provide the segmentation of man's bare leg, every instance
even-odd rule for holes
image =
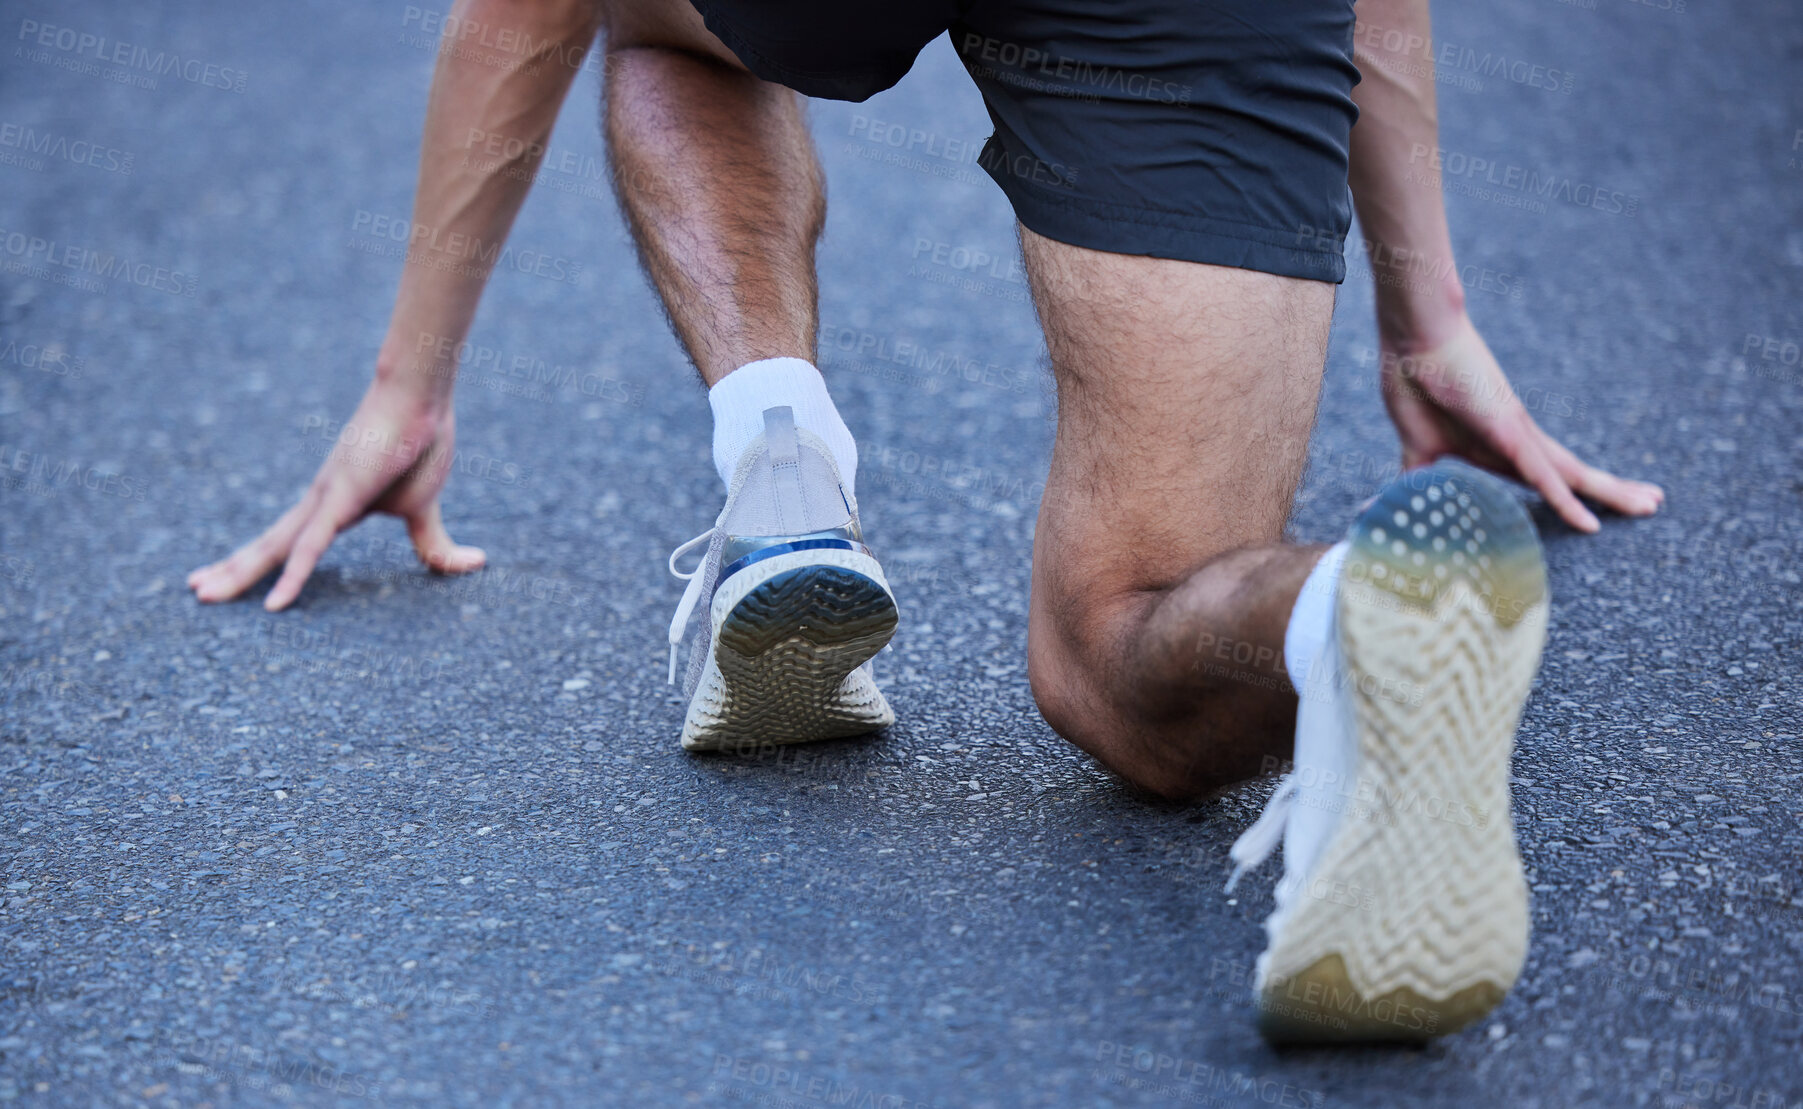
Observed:
[[[1173,798],[1193,797],[1256,773],[1265,754],[1287,756],[1297,701],[1283,670],[1283,639],[1292,604],[1323,548],[1279,543],[1304,464],[1322,378],[1334,286],[1246,270],[1097,252],[1048,240],[1022,228],[1023,249],[1059,388],[1059,426],[1035,539],[1029,639],[1029,675],[1038,703],[1051,726],[1137,786]]]
[[[1254,979],[1262,1031],[1273,1040],[1424,1040],[1468,1025],[1496,1006],[1520,973],[1528,933],[1527,890],[1509,816],[1508,765],[1516,726],[1540,657],[1546,623],[1544,564],[1531,521],[1501,483],[1461,463],[1443,462],[1388,484],[1358,520],[1320,595],[1309,578],[1321,549],[1280,544],[1315,411],[1332,305],[1332,286],[1241,270],[1089,252],[1023,232],[1026,259],[1060,387],[1060,424],[1035,544],[1029,671],[1037,700],[1052,726],[1135,784],[1181,799],[1254,775],[1266,755],[1294,756],[1295,769],[1232,849],[1236,879],[1284,843],[1285,868]],[[1286,634],[1321,638],[1318,670],[1291,659],[1311,684],[1299,716],[1284,651]],[[1391,700],[1365,679],[1407,679],[1412,695]]]
[[[776,357],[814,358],[817,321],[817,289],[813,255],[826,215],[823,178],[796,92],[755,78],[704,25],[698,11],[682,0],[613,3],[607,15],[604,125],[619,197],[645,264],[678,336],[710,387],[747,362]]]
[[[763,413],[776,407],[790,407],[796,425],[823,440],[849,492],[855,488],[857,447],[814,364],[818,308],[814,253],[826,215],[823,178],[796,92],[755,78],[707,28],[686,0],[632,0],[608,5],[604,121],[616,189],[642,259],[676,333],[709,388],[715,466],[727,487],[744,452],[763,430]]]
[[[1060,389],[1060,428],[1036,539],[1029,671],[1049,723],[1124,776],[1154,792],[1187,797],[1256,772],[1263,754],[1285,753],[1296,699],[1286,688],[1282,648],[1288,613],[1321,549],[1277,546],[1306,454],[1331,315],[1332,287],[1259,273],[1083,251],[1022,231],[1025,252]],[[1379,324],[1385,355],[1385,396],[1402,438],[1404,465],[1417,466],[1456,453],[1531,485],[1574,527],[1591,532],[1599,525],[1579,494],[1633,516],[1654,512],[1664,496],[1656,486],[1623,480],[1582,462],[1533,423],[1464,313],[1436,172],[1423,188],[1412,152],[1436,142],[1432,68],[1366,48],[1379,39],[1429,42],[1426,0],[1360,0],[1361,121],[1353,131],[1351,183],[1364,229],[1393,258],[1454,275],[1444,288],[1424,289],[1410,274],[1379,274]]]
[[[707,383],[714,422],[713,456],[729,496],[696,567],[670,626],[670,679],[677,681],[683,640],[691,642],[684,687],[689,703],[680,739],[686,750],[757,752],[773,745],[866,734],[895,718],[864,664],[887,643],[897,621],[895,602],[863,537],[855,506],[856,447],[812,362],[818,321],[814,252],[824,221],[823,179],[795,92],[754,78],[712,34],[686,0],[632,0],[609,6],[604,122],[617,190],[644,263],[676,333]]]

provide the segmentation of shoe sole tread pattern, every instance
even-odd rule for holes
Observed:
[[[892,724],[894,715],[866,671],[858,669],[888,643],[897,625],[897,607],[875,560],[861,553],[806,551],[766,560],[727,579],[713,607],[719,613],[710,657],[691,704],[681,743],[688,750],[750,749],[867,734]]]
[[[1442,462],[1394,481],[1356,521],[1338,596],[1340,643],[1359,742],[1359,771],[1354,796],[1308,879],[1311,888],[1353,892],[1330,898],[1299,894],[1293,913],[1271,945],[1259,999],[1261,1031],[1274,1042],[1423,1041],[1464,1028],[1495,1007],[1514,983],[1525,957],[1529,927],[1527,891],[1510,813],[1509,772],[1514,733],[1541,657],[1549,608],[1543,555],[1527,513],[1499,481],[1460,463]]]

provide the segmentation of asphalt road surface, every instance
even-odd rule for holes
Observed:
[[[1051,438],[1052,398],[1006,204],[973,162],[987,122],[948,45],[935,43],[903,85],[864,104],[812,107],[832,208],[822,253],[824,368],[861,447],[864,521],[896,584],[905,622],[878,669],[900,719],[885,735],[746,758],[691,758],[676,746],[682,706],[664,684],[664,628],[680,593],[662,560],[718,512],[705,402],[634,262],[601,165],[592,56],[473,333],[446,514],[457,537],[491,552],[487,571],[455,582],[422,574],[394,520],[370,522],[334,547],[294,611],[194,604],[183,576],[261,529],[303,488],[366,383],[396,283],[433,46],[420,5],[21,2],[0,25],[0,1095],[56,1105],[519,1104],[1446,1106],[1794,1106],[1803,1101],[1803,753],[1799,753],[1803,511],[1803,26],[1783,1],[1607,0],[1442,6],[1440,99],[1450,207],[1473,314],[1539,419],[1583,454],[1669,490],[1663,513],[1580,538],[1537,507],[1555,593],[1549,651],[1519,735],[1514,802],[1533,894],[1534,939],[1520,985],[1480,1026],[1424,1049],[1270,1050],[1254,1034],[1248,984],[1277,864],[1228,897],[1226,851],[1271,791],[1268,778],[1201,805],[1138,797],[1052,733],[1034,711],[1023,668],[1030,537]],[[1374,382],[1371,283],[1354,242],[1295,534],[1329,540],[1397,462]]]

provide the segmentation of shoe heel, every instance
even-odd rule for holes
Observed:
[[[1273,977],[1261,991],[1258,1006],[1258,1029],[1270,1043],[1375,1042],[1422,1043],[1468,1026],[1490,1011],[1506,996],[1506,986],[1479,981],[1444,998],[1429,998],[1405,986],[1373,998],[1365,995],[1352,981],[1342,957],[1333,953],[1288,979]]]
[[[742,593],[725,598],[708,670],[685,725],[683,744],[688,750],[728,750],[864,735],[893,723],[893,713],[866,674],[854,673],[889,642],[899,621],[897,607],[874,558],[853,552],[803,552],[774,558],[761,579],[745,582]]]
[[[807,681],[836,688],[845,675],[878,653],[892,636],[897,623],[897,609],[887,589],[872,579],[847,567],[811,564],[782,572],[760,583],[733,607],[720,629],[718,643],[724,657],[719,660],[724,674],[731,668],[742,675],[761,665],[784,665],[785,658],[806,663],[792,668]]]

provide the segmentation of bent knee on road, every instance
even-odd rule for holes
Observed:
[[[1042,654],[1037,664],[1029,653],[1029,680],[1038,709],[1052,730],[1095,759],[1103,767],[1139,791],[1170,801],[1195,801],[1248,776],[1226,758],[1216,758],[1207,733],[1230,730],[1232,706],[1223,698],[1217,706],[1205,705],[1200,721],[1194,713],[1179,719],[1155,720],[1121,705],[1094,681],[1060,680]]]

